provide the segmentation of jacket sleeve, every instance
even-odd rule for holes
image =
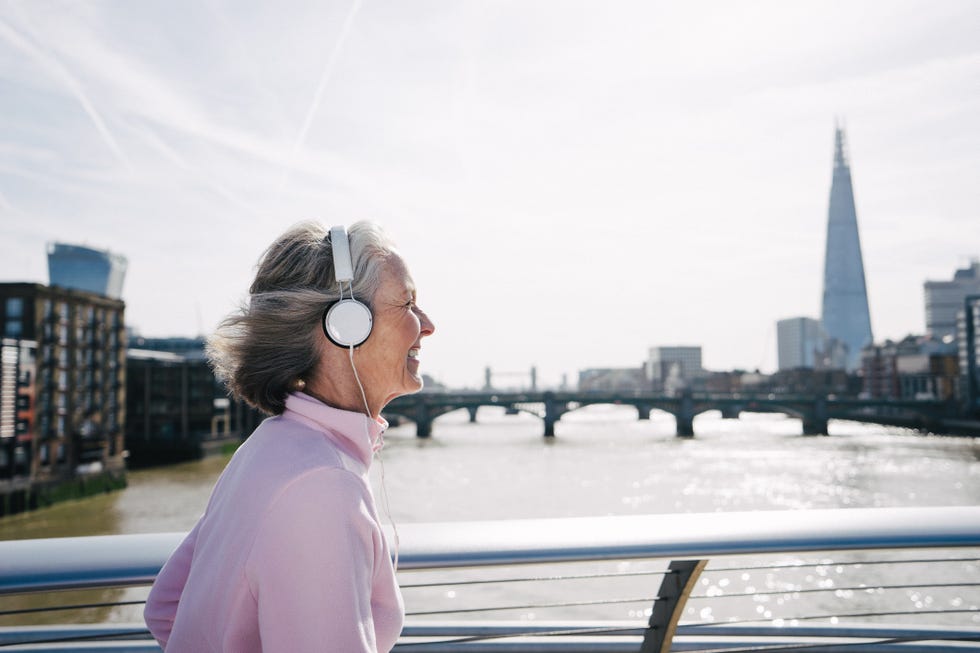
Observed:
[[[272,651],[310,652],[339,651],[346,653],[375,653],[377,649],[371,603],[375,564],[383,550],[380,530],[371,515],[362,481],[343,469],[318,469],[307,473],[290,483],[273,503],[264,517],[246,566],[247,581],[258,606],[259,626],[263,648]]]
[[[161,647],[165,650],[173,626],[178,604],[189,573],[200,525],[200,520],[177,548],[159,572],[148,596],[144,611],[144,619],[150,631]]]

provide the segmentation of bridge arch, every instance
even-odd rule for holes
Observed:
[[[791,400],[782,401],[769,399],[764,402],[753,400],[738,404],[738,412],[779,413],[801,420],[804,434],[808,435],[827,434],[828,418],[826,400],[818,397],[815,401],[807,402],[799,402]]]
[[[563,415],[590,407],[606,405],[611,406],[630,406],[636,409],[640,420],[648,420],[652,411],[654,410],[672,415],[676,419],[678,415],[677,411],[671,407],[657,402],[626,399],[620,400],[613,400],[602,398],[597,398],[593,400],[589,400],[570,402],[567,406],[566,410],[563,411]]]
[[[427,438],[431,436],[432,423],[440,416],[467,407],[463,406],[430,406],[421,401],[411,405],[405,404],[399,404],[393,407],[389,404],[382,412],[385,417],[397,416],[412,422],[416,423],[416,436],[420,438]]]

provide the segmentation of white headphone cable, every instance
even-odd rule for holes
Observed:
[[[383,432],[379,436],[381,446],[377,451],[377,458],[379,462],[381,471],[380,480],[382,498],[382,502],[386,516],[392,527],[394,536],[394,553],[393,568],[397,572],[400,543],[399,536],[396,523],[392,520],[389,500],[385,482],[385,474],[384,461],[380,451],[384,447]],[[372,419],[365,392],[354,363],[354,345],[349,345],[349,356],[352,369],[362,397],[366,412],[366,420]],[[364,425],[366,436],[370,441],[370,434],[368,430],[367,421],[365,420]]]

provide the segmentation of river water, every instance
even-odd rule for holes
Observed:
[[[394,523],[695,512],[870,507],[980,505],[980,443],[972,439],[919,434],[897,428],[831,421],[829,437],[801,436],[800,420],[772,414],[743,414],[739,420],[725,420],[712,411],[696,418],[694,439],[675,438],[673,417],[654,411],[649,421],[637,421],[635,409],[618,406],[593,406],[562,416],[553,441],[542,438],[542,421],[530,415],[505,415],[502,409],[482,408],[476,424],[462,410],[437,419],[431,440],[417,440],[412,423],[388,430],[382,465],[374,464],[372,475],[380,507],[382,500],[381,475]],[[189,530],[204,509],[211,487],[228,458],[217,457],[174,466],[131,472],[127,490],[0,520],[1,539]],[[735,572],[704,589],[719,592],[730,583],[743,586],[786,586],[786,579],[756,578]],[[76,619],[130,621],[140,618],[137,607],[91,611]],[[967,606],[980,602],[976,590],[971,594],[926,600],[921,596],[905,597],[922,606],[939,600],[944,608]],[[626,618],[643,614],[642,606],[603,615]],[[422,603],[458,598],[452,589],[441,596],[418,599]],[[980,581],[976,563],[957,569]],[[826,570],[811,573],[812,584],[826,583]],[[695,615],[703,619],[732,617],[709,610]],[[118,591],[114,600],[140,595],[134,590]],[[768,615],[768,606],[746,606],[762,616]],[[535,619],[533,609],[518,612],[521,619]],[[980,615],[972,614],[966,622],[980,623]]]

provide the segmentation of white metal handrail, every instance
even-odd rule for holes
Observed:
[[[727,555],[863,549],[980,546],[980,507],[955,507],[734,512],[471,522],[450,522],[400,525],[399,569],[407,570],[611,559],[663,558],[707,558]],[[0,594],[25,591],[150,584],[184,534],[167,533],[3,541],[0,547]]]

